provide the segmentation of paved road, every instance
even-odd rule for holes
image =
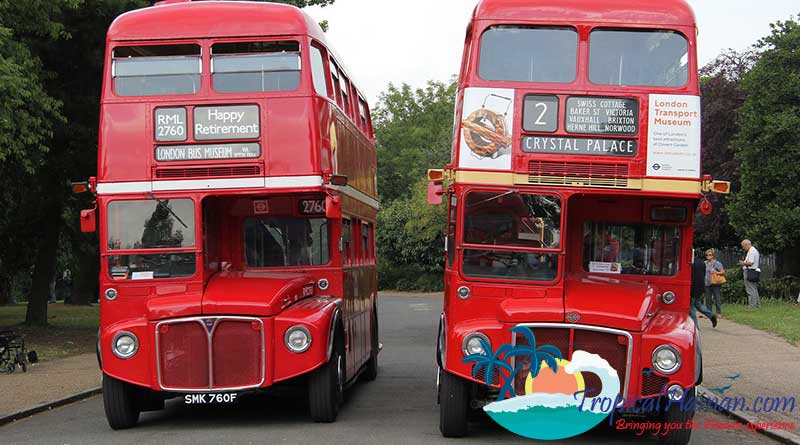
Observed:
[[[335,424],[315,424],[309,421],[303,397],[257,397],[232,407],[188,407],[177,401],[169,402],[165,411],[144,414],[138,428],[113,433],[106,424],[100,396],[0,427],[0,443],[9,444],[181,444],[194,445],[208,443],[364,444],[468,444],[473,443],[518,444],[526,441],[507,432],[486,417],[478,418],[471,427],[472,436],[459,440],[444,440],[438,432],[438,408],[435,402],[435,368],[433,348],[441,301],[438,297],[383,296],[380,304],[381,332],[384,349],[380,358],[380,374],[376,382],[355,385],[349,392],[347,403]],[[692,444],[776,444],[762,436],[742,431],[699,430],[694,433]],[[644,439],[602,428],[563,443],[629,444],[656,443],[652,438]],[[727,418],[702,414],[698,418],[727,422]]]

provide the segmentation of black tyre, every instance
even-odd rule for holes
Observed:
[[[135,397],[137,390],[131,385],[104,374],[102,384],[104,408],[108,422],[111,428],[117,430],[130,428],[136,425],[139,419],[140,411]]]
[[[659,443],[665,445],[685,445],[689,443],[692,431],[692,429],[687,422],[694,418],[695,410],[681,409],[681,402],[676,402],[669,405],[667,400],[662,401],[665,410],[661,414],[661,421],[670,424],[671,428],[667,434],[659,436]],[[695,388],[687,389],[683,399],[695,398]],[[678,424],[682,427],[675,428]]]
[[[372,318],[372,346],[371,355],[365,366],[364,371],[361,376],[364,381],[374,381],[378,375],[378,357],[380,348],[379,345],[378,332],[377,315],[376,311],[373,311]]]
[[[345,378],[345,362],[343,342],[340,334],[335,341],[331,356],[327,363],[313,372],[309,378],[308,387],[310,415],[315,422],[324,422],[329,423],[336,420],[343,398]]]
[[[468,431],[469,389],[469,382],[454,375],[442,370],[440,374],[441,378],[439,391],[440,407],[440,430],[443,436],[453,438],[465,436]]]

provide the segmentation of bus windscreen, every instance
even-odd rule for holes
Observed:
[[[627,86],[682,87],[688,82],[688,41],[680,34],[672,31],[652,30],[637,30],[602,29],[592,31],[590,35],[590,49],[589,78],[592,83],[603,85]]]
[[[574,81],[576,76],[578,41],[578,32],[572,28],[516,26],[503,25],[491,27],[482,34],[479,73],[484,80],[556,83],[569,83]]]
[[[253,92],[288,91],[296,90],[300,84],[301,63],[299,43],[294,41],[268,41],[266,42],[251,42],[219,43],[212,46],[212,64],[213,86],[215,91],[225,93]]]
[[[118,96],[148,96],[193,94],[199,92],[202,68],[201,57],[201,50],[198,45],[186,44],[184,45],[159,45],[127,46],[115,47],[113,54],[113,71],[114,90]]]

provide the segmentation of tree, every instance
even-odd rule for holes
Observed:
[[[380,95],[378,104],[373,114],[378,158],[378,189],[382,203],[387,205],[396,199],[410,195],[413,185],[426,175],[427,168],[442,168],[450,159],[450,149],[452,142],[454,100],[456,92],[456,82],[454,80],[448,83],[430,81],[425,88],[413,90],[409,85],[404,84],[399,87],[389,84],[387,90]]]
[[[65,0],[35,0],[24,2],[0,1],[0,177],[3,185],[0,194],[0,228],[5,235],[0,241],[0,304],[8,301],[14,282],[18,275],[29,272],[34,257],[28,254],[33,240],[37,239],[36,226],[31,223],[30,216],[35,213],[37,206],[32,194],[35,184],[34,175],[45,161],[51,147],[54,126],[63,121],[61,102],[47,92],[44,83],[48,75],[31,47],[34,42],[51,42],[64,36],[63,25],[53,19],[65,8],[74,7],[74,2]]]
[[[796,167],[800,152],[800,139],[797,134],[800,127],[800,23],[791,19],[771,25],[771,34],[758,42],[757,47],[761,52],[758,62],[742,79],[742,87],[747,96],[741,111],[739,132],[735,138],[736,158],[740,164],[741,190],[732,198],[729,209],[732,224],[742,234],[752,239],[756,245],[766,251],[780,252],[779,274],[798,274],[800,270],[800,231],[800,195],[797,188],[800,183],[800,170]]]
[[[444,237],[446,221],[446,206],[428,206],[426,196],[426,172],[428,168],[440,168],[449,162],[451,145],[456,82],[429,82],[425,88],[415,90],[404,84],[399,87],[390,84],[385,92],[381,94],[374,116],[378,161],[378,188],[383,208],[379,216],[377,238],[381,287],[386,288],[437,290],[441,288],[444,259]]]
[[[737,52],[728,49],[700,70],[701,78],[700,84],[703,106],[702,137],[702,158],[703,172],[717,179],[731,181],[733,190],[739,191],[738,163],[732,141],[739,129],[738,120],[738,112],[747,97],[740,85],[742,77],[750,70],[757,59],[757,53],[753,51]],[[707,217],[698,211],[695,222],[696,233],[695,242],[697,246],[725,246],[736,245],[738,236],[730,225],[726,207],[727,199],[722,195],[712,195],[708,197],[713,203],[715,211]]]

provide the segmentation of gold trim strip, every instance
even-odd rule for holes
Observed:
[[[648,179],[646,178],[642,180],[642,190],[644,191],[667,192],[701,194],[701,181],[658,179]]]
[[[699,180],[695,181],[662,179],[647,179],[629,178],[627,187],[601,186],[593,186],[580,184],[558,185],[554,184],[548,186],[557,187],[569,187],[615,189],[638,190],[649,192],[663,192],[701,194],[701,184]],[[470,183],[512,186],[519,185],[542,186],[547,184],[531,184],[529,180],[530,174],[506,172],[460,171],[455,172],[455,183]]]

